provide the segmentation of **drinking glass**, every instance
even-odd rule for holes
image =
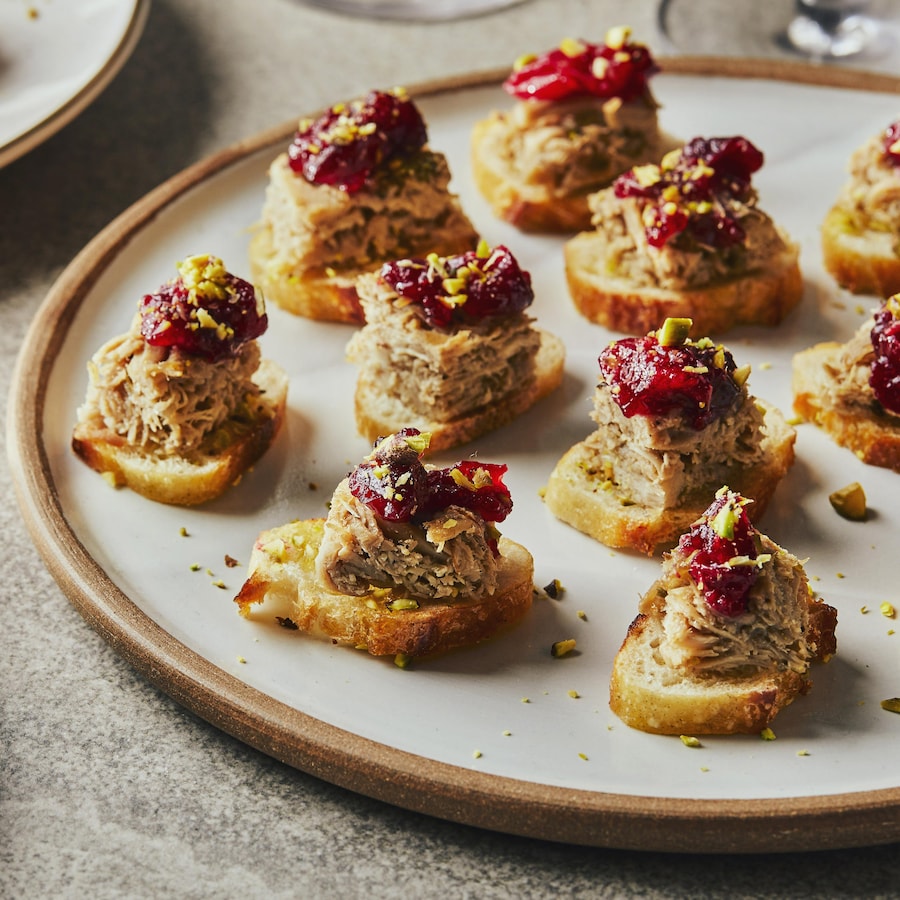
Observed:
[[[525,2],[525,0],[300,0],[306,4],[335,12],[359,17],[406,20],[431,21],[458,19],[492,12]]]
[[[885,58],[895,49],[900,4],[895,0],[743,0],[661,0],[658,6],[658,24],[663,35],[678,52],[724,56],[734,54],[759,57],[793,55],[819,62],[844,62],[861,65]]]

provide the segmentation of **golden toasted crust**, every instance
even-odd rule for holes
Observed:
[[[712,673],[685,674],[666,667],[655,655],[654,646],[663,635],[660,618],[639,614],[630,625],[627,635],[614,661],[610,682],[610,709],[629,726],[647,732],[661,734],[722,734],[757,733],[769,725],[779,711],[808,689],[808,679],[793,671],[763,672],[741,677],[726,677]]]
[[[897,418],[873,407],[864,413],[854,414],[838,408],[830,398],[834,396],[833,387],[834,378],[829,369],[838,366],[842,345],[836,342],[825,342],[795,354],[793,361],[794,410],[803,418],[819,426],[839,445],[849,448],[865,463],[900,471],[900,425]]]
[[[564,250],[567,282],[575,306],[588,320],[616,331],[641,335],[658,328],[667,317],[691,317],[695,334],[720,334],[737,325],[775,326],[800,302],[803,292],[803,281],[798,261],[799,249],[791,243],[781,257],[773,258],[768,268],[702,288],[682,291],[636,286],[626,279],[605,275],[607,268],[603,253],[608,243],[589,231],[576,236],[566,243]]]
[[[533,594],[533,559],[525,547],[505,538],[499,539],[500,562],[498,587],[494,594],[473,600],[464,598],[451,601],[421,601],[418,608],[390,610],[387,604],[404,595],[377,589],[359,597],[338,593],[323,587],[316,577],[315,561],[322,538],[324,519],[297,521],[260,534],[251,555],[248,578],[235,600],[242,614],[249,617],[251,605],[267,602],[273,614],[286,615],[299,630],[317,637],[360,648],[375,656],[403,654],[421,657],[480,642],[522,618],[530,610]]]
[[[120,436],[97,425],[95,421],[78,422],[73,432],[72,447],[75,453],[93,469],[111,478],[117,486],[126,486],[151,500],[172,505],[192,506],[214,499],[235,483],[266,451],[274,440],[284,419],[288,382],[286,374],[274,363],[264,360],[254,379],[264,389],[263,402],[253,422],[231,418],[212,433],[199,452],[187,458],[149,454],[126,444]],[[223,448],[217,445],[227,435]]]
[[[824,266],[842,287],[856,294],[871,294],[885,299],[900,291],[900,257],[896,250],[896,235],[882,231],[859,231],[852,227],[846,212],[836,205],[828,213],[823,222],[821,236]]]
[[[697,489],[677,508],[650,508],[625,502],[615,488],[604,490],[602,476],[590,473],[596,462],[596,452],[585,442],[580,442],[565,453],[551,473],[544,495],[545,502],[556,517],[609,547],[628,548],[651,555],[671,544],[703,513],[722,484],[717,481]],[[776,408],[765,405],[766,447],[765,463],[753,468],[735,466],[725,479],[731,488],[754,502],[747,507],[748,514],[757,522],[763,515],[778,484],[793,463],[796,434]]]
[[[461,445],[483,434],[508,424],[557,388],[561,383],[564,372],[565,353],[564,344],[555,336],[541,330],[541,344],[535,359],[535,379],[530,385],[488,405],[471,411],[466,415],[447,421],[428,421],[407,408],[402,402],[385,394],[371,378],[359,378],[355,394],[355,414],[359,433],[369,441],[407,427],[414,427],[431,434],[429,451],[433,452]]]

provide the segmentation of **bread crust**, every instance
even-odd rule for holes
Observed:
[[[156,455],[128,445],[122,437],[104,427],[95,419],[80,421],[73,430],[72,449],[91,468],[109,478],[117,486],[125,486],[151,500],[172,505],[193,506],[214,499],[240,480],[242,476],[270,447],[281,427],[285,414],[288,380],[283,370],[271,360],[263,360],[253,379],[264,391],[255,419],[250,422],[233,417],[211,433],[198,452],[186,457]],[[223,435],[228,435],[222,448]]]
[[[235,600],[243,616],[250,616],[250,606],[268,601],[290,619],[292,624],[305,633],[365,650],[376,656],[403,654],[412,657],[429,656],[483,641],[522,618],[531,608],[533,593],[533,560],[527,549],[503,536],[499,540],[500,563],[498,588],[493,595],[472,599],[420,601],[418,608],[391,610],[387,604],[402,594],[377,589],[358,597],[326,589],[316,578],[315,560],[323,534],[324,518],[293,522],[261,533],[251,555],[248,578]]]
[[[593,231],[586,231],[569,240],[564,247],[566,277],[571,297],[578,311],[590,321],[616,331],[641,335],[658,328],[667,317],[690,317],[696,334],[720,334],[738,325],[776,326],[803,298],[803,280],[799,265],[799,247],[787,241],[787,249],[766,268],[696,289],[675,290],[636,285],[624,278],[606,275],[607,263],[604,251],[608,245],[604,238]]]
[[[563,343],[555,336],[538,328],[542,341],[535,357],[535,377],[531,384],[485,406],[448,421],[429,421],[409,409],[398,399],[385,395],[381,388],[370,378],[359,377],[355,393],[355,415],[359,433],[369,441],[396,432],[405,427],[415,427],[431,434],[429,451],[433,452],[458,446],[509,423],[559,387],[564,373],[565,349]]]
[[[550,476],[544,495],[546,505],[557,518],[610,547],[631,549],[651,555],[670,545],[704,512],[721,483],[710,483],[694,491],[676,508],[652,508],[623,502],[623,496],[613,487],[604,491],[602,477],[590,473],[598,455],[585,440],[570,448],[559,461]],[[754,501],[746,509],[754,522],[762,517],[778,484],[793,463],[796,434],[776,408],[757,400],[764,409],[766,434],[765,442],[766,454],[764,463],[754,468],[735,466],[725,481],[733,490]]]
[[[711,673],[681,676],[666,683],[664,666],[653,661],[652,643],[659,639],[662,629],[658,619],[640,613],[630,625],[625,639],[614,661],[610,682],[610,708],[625,723],[642,731],[659,734],[755,734],[769,725],[779,711],[808,689],[808,681],[792,670],[727,678]]]
[[[838,366],[843,345],[836,342],[824,342],[795,354],[793,361],[793,375],[794,409],[800,416],[822,428],[836,443],[851,450],[866,464],[887,468],[900,472],[900,420],[873,405],[854,413],[840,408],[832,401],[834,378],[829,369]]]
[[[900,255],[896,252],[897,236],[891,232],[868,230],[860,231],[852,227],[847,212],[836,204],[828,212],[823,222],[821,233],[823,260],[826,269],[840,286],[856,294],[870,294],[883,298],[887,298],[900,291]]]

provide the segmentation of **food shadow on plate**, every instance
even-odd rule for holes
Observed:
[[[300,498],[314,490],[304,462],[309,456],[309,448],[314,430],[312,422],[306,415],[288,404],[281,428],[273,443],[260,459],[224,494],[204,507],[205,511],[239,518],[254,514],[283,500],[295,505],[300,502]]]

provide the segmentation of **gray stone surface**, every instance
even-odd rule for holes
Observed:
[[[48,575],[18,516],[8,469],[2,466],[0,585],[0,897],[387,897],[391,896],[504,897],[855,897],[898,896],[898,845],[836,852],[759,857],[688,857],[588,849],[493,834],[396,809],[315,780],[244,746],[190,714],[144,681],[82,620]],[[67,128],[0,172],[0,395],[5,405],[13,359],[29,322],[56,276],[91,237],[145,192],[191,163],[243,137],[374,85],[409,83],[466,70],[504,66],[526,48],[543,48],[567,35],[597,35],[626,16],[642,38],[656,40],[654,2],[634,0],[627,7],[612,0],[536,0],[499,15],[438,26],[372,23],[342,18],[286,0],[154,0],[145,32],[135,52],[111,86]]]

